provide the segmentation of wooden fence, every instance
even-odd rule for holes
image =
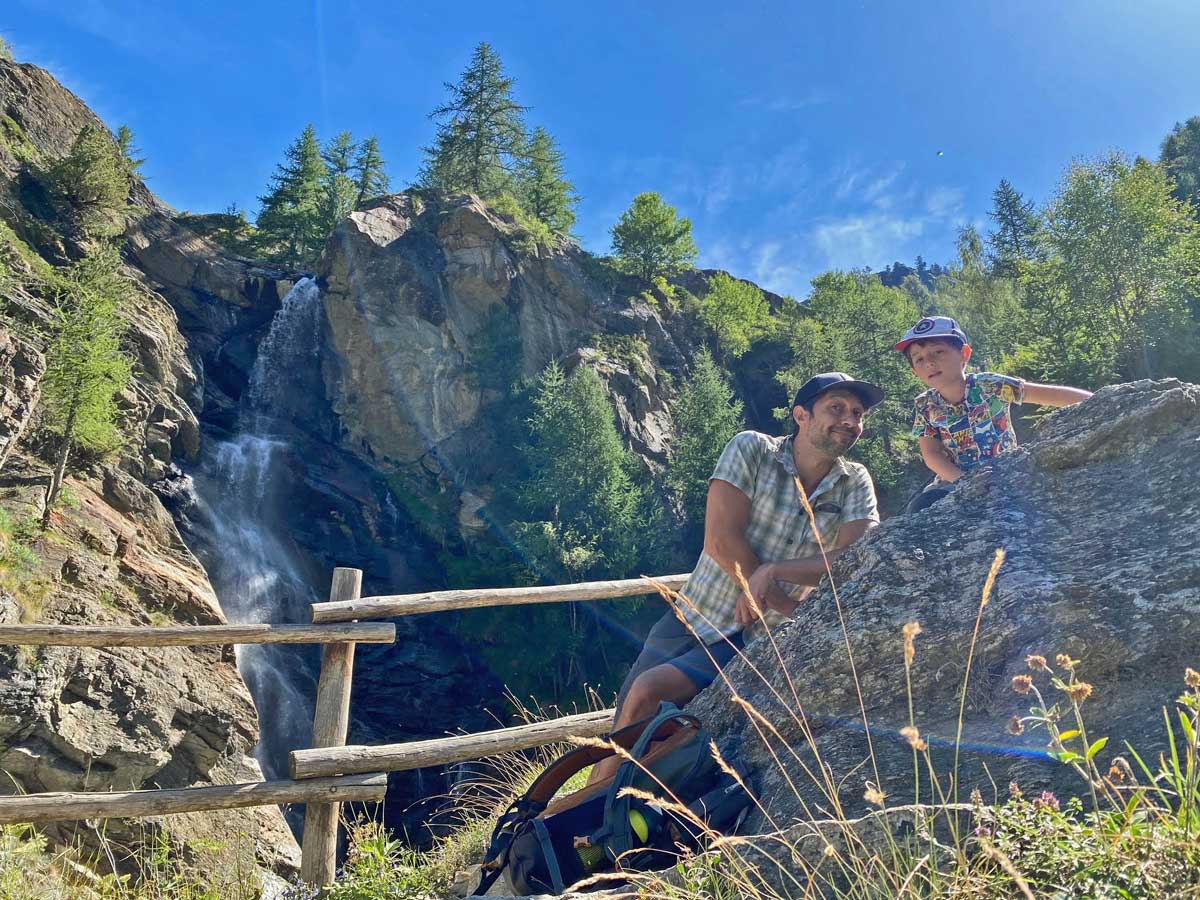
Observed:
[[[394,643],[394,623],[363,623],[359,621],[457,609],[626,597],[655,592],[651,580],[677,590],[687,580],[685,575],[556,586],[428,592],[416,594],[361,597],[361,570],[340,567],[334,570],[329,602],[312,604],[313,625],[130,626],[0,625],[0,645],[110,647],[148,647],[235,644],[303,643],[324,645],[315,706],[312,748],[293,751],[290,756],[290,780],[127,792],[51,793],[0,797],[0,824],[148,816],[282,804],[307,804],[302,844],[301,878],[308,886],[323,887],[333,882],[341,802],[384,800],[388,772],[440,765],[536,747],[575,736],[597,737],[609,732],[613,710],[603,710],[475,734],[378,746],[345,746],[349,719],[352,674],[356,643]]]

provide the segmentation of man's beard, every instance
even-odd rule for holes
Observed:
[[[826,429],[821,431],[810,430],[809,439],[814,449],[823,454],[834,458],[839,457],[850,449],[857,442],[857,435],[844,431],[836,431],[832,429]]]

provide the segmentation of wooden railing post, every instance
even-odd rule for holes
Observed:
[[[349,706],[355,647],[353,642],[327,644],[324,648],[315,706],[312,747],[332,747],[345,745],[349,721]],[[340,802],[307,805],[303,833],[301,875],[303,882],[313,887],[322,888],[332,883],[335,877],[337,837],[340,809]],[[334,571],[330,595],[331,603],[357,600],[361,594],[361,570],[338,567]]]

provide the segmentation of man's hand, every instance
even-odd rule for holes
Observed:
[[[752,624],[760,618],[767,608],[767,593],[775,584],[770,564],[759,565],[748,579],[749,596],[745,592],[738,597],[735,609],[735,623],[742,627]]]

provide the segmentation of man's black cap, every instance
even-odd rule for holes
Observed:
[[[813,376],[799,388],[791,407],[808,404],[825,392],[834,388],[839,388],[851,391],[856,394],[868,410],[881,402],[884,398],[884,391],[876,385],[868,382],[857,380],[842,372],[827,372]]]

